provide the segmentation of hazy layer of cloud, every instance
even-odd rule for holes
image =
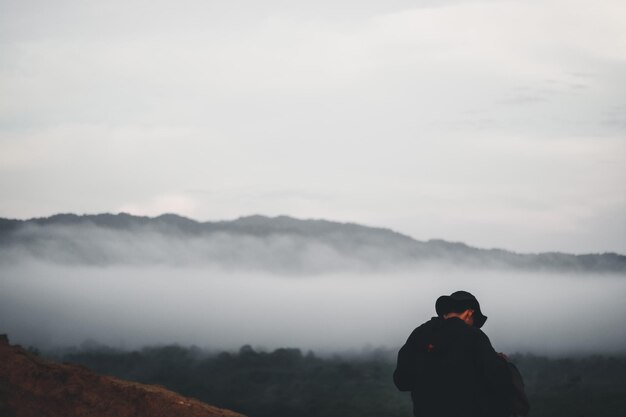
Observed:
[[[323,220],[301,220],[283,216],[274,218],[252,216],[228,222],[200,223],[171,214],[152,218],[110,214],[94,216],[59,215],[53,218],[14,224],[14,229],[4,224],[0,236],[0,267],[41,262],[70,266],[162,266],[186,268],[204,267],[287,275],[312,276],[323,273],[392,272],[418,266],[451,265],[475,270],[479,268],[569,272],[578,274],[586,272],[624,274],[624,256],[613,254],[587,254],[581,257],[561,253],[521,254],[498,250],[483,250],[463,244],[437,240],[422,242],[393,231],[354,224],[335,223]]]
[[[152,226],[141,229],[115,230],[86,225],[73,227],[28,225],[12,235],[10,243],[0,247],[0,268],[11,265],[43,261],[61,265],[89,265],[103,267],[125,265],[145,266],[151,265],[177,266],[182,268],[207,266],[243,271],[258,271],[304,275],[341,270],[395,269],[410,261],[403,252],[394,253],[384,240],[377,244],[364,243],[360,245],[352,238],[339,234],[324,241],[295,234],[276,234],[260,236],[219,232],[195,236],[174,231],[164,231]]]
[[[622,1],[554,0],[547,1],[307,2],[167,2],[3,1],[0,5],[0,216],[25,218],[62,212],[131,211],[142,215],[174,211],[200,219],[225,219],[253,213],[336,219],[391,227],[421,239],[440,237],[486,247],[501,247],[519,251],[626,252],[624,182],[626,159],[625,141],[626,53],[625,7]]]
[[[463,288],[477,295],[489,320],[484,328],[498,351],[555,354],[625,352],[626,334],[622,321],[626,308],[622,301],[626,283],[621,277],[553,275],[489,271],[467,271],[451,268],[417,268],[402,272],[325,274],[311,279],[255,273],[235,273],[213,268],[143,267],[70,267],[40,263],[22,263],[0,269],[0,332],[7,333],[14,342],[42,346],[76,345],[89,338],[114,346],[130,348],[148,344],[177,343],[224,349],[235,349],[244,344],[269,348],[290,346],[323,351],[359,349],[367,345],[394,347],[401,345],[413,328],[434,315],[434,302],[438,296]]]

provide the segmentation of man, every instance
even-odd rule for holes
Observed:
[[[438,317],[434,317],[414,330],[398,354],[397,366],[393,376],[396,386],[402,391],[411,391],[414,417],[505,417],[511,414],[511,400],[513,393],[511,378],[506,362],[495,352],[487,336],[480,329],[488,318],[482,314],[477,298],[465,291],[457,291],[448,296],[440,296],[435,306]]]

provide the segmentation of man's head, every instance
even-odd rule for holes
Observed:
[[[438,298],[436,302],[436,311],[438,316],[446,318],[457,317],[464,321],[465,323],[479,328],[482,327],[487,319],[487,317],[482,314],[478,301],[471,293],[464,291],[457,291],[448,296],[445,295]]]
[[[466,308],[468,309],[465,309],[461,312],[454,312],[454,311],[447,313],[442,316],[446,319],[448,319],[454,317],[458,318],[465,322],[467,325],[472,326],[474,325],[474,310],[472,309]]]

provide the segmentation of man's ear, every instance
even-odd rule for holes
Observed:
[[[467,318],[473,317],[474,313],[474,310],[470,309],[466,309],[464,313]]]

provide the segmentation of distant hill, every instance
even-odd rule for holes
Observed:
[[[168,417],[175,416],[198,417],[245,417],[240,414],[208,405],[197,400],[179,395],[160,386],[141,384],[112,377],[99,375],[82,366],[56,363],[40,358],[18,346],[9,345],[6,335],[0,335],[0,416],[37,417],[41,416],[54,417],[82,416],[105,417]]]
[[[166,214],[152,218],[121,213],[90,215],[60,214],[49,217],[26,220],[0,219],[0,263],[18,262],[27,259],[82,265],[149,264],[192,265],[215,265],[221,267],[248,270],[306,274],[332,271],[386,269],[441,263],[464,267],[512,268],[526,270],[626,273],[626,256],[612,253],[576,255],[560,253],[521,254],[498,249],[481,249],[458,243],[441,240],[420,241],[388,229],[322,220],[302,220],[286,216],[268,217],[259,215],[244,217],[231,221],[199,222],[173,214]]]

